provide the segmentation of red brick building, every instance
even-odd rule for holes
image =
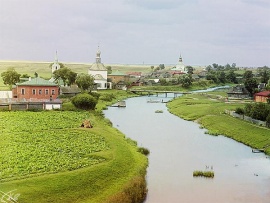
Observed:
[[[270,91],[264,91],[262,92],[256,93],[254,96],[255,102],[260,102],[267,103],[267,99],[270,99]]]
[[[58,97],[59,93],[59,86],[56,84],[44,79],[37,77],[38,78],[33,78],[28,81],[21,83],[17,83],[12,89],[13,98],[24,99],[55,99]]]

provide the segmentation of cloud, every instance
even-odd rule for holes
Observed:
[[[102,50],[102,59],[104,63],[156,63],[176,63],[181,52],[186,63],[207,65],[214,62],[222,64],[235,62],[239,64],[248,66],[259,65],[270,65],[269,57],[270,47],[270,6],[267,0],[222,0],[218,1],[208,0],[166,0],[150,0],[146,1],[140,0],[111,0],[80,0],[76,1],[68,0],[49,0],[45,1],[27,0],[1,0],[0,5],[0,59],[41,60],[53,60],[56,48],[59,54],[59,60],[93,63],[98,43]]]

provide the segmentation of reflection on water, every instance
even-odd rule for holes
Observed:
[[[106,117],[110,119],[117,128],[127,136],[137,141],[139,146],[147,147],[150,151],[147,178],[149,191],[146,203],[177,203],[181,202],[186,203],[240,203],[238,202],[249,203],[254,202],[266,203],[270,203],[270,159],[263,154],[259,153],[255,154],[251,152],[251,148],[228,138],[221,136],[212,136],[204,134],[205,130],[199,128],[199,125],[193,122],[183,120],[169,113],[164,103],[146,103],[150,98],[157,99],[157,97],[143,97],[135,98],[126,100],[127,108],[110,108],[104,112]],[[205,170],[207,166],[215,172],[215,179],[193,178],[192,174],[194,170]],[[155,113],[156,110],[163,110],[164,113]],[[169,98],[159,98],[165,100]]]

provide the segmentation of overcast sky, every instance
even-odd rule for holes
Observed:
[[[94,63],[98,45],[100,46],[102,62],[106,64],[116,63],[125,64],[176,64],[181,53],[185,64],[190,65],[206,65],[217,63],[222,65],[235,63],[239,66],[270,66],[270,0],[0,0],[0,60],[53,61],[57,49],[59,61],[64,62]]]

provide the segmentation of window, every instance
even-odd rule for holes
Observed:
[[[55,89],[51,90],[52,95],[55,95],[55,90],[53,90]]]
[[[49,90],[47,88],[45,91],[46,96],[47,95],[49,94]]]
[[[36,93],[36,89],[32,89],[32,94],[35,95]]]
[[[39,90],[39,95],[43,94],[42,93],[42,90],[40,88]]]
[[[21,89],[21,94],[24,95],[25,95],[25,89]]]

